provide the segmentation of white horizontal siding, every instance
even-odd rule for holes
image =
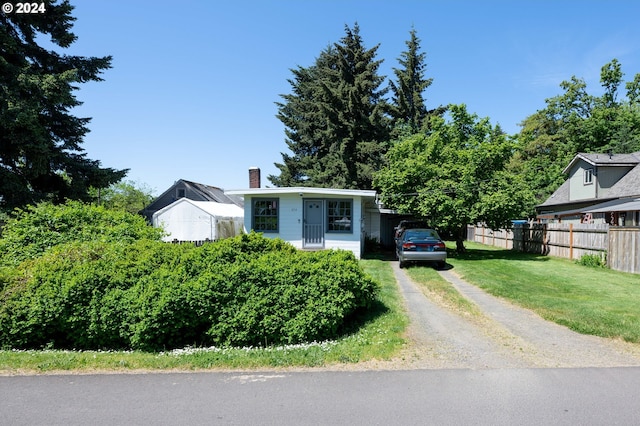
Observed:
[[[298,194],[278,194],[279,204],[279,232],[264,233],[264,237],[279,238],[289,242],[297,248],[302,248],[303,216],[303,202],[306,197],[302,197]],[[313,196],[306,199],[349,199],[353,200],[353,233],[325,233],[325,249],[342,249],[352,251],[357,258],[361,257],[363,244],[362,233],[362,223],[363,213],[361,197],[339,196],[333,196],[326,198]],[[247,195],[244,202],[245,216],[245,232],[249,232],[252,222],[252,197]]]

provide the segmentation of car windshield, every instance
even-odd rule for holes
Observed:
[[[405,233],[405,240],[409,241],[428,240],[439,240],[438,234],[433,230],[410,230]]]

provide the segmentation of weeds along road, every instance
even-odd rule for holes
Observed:
[[[640,347],[624,342],[576,333],[567,328],[545,320],[533,312],[516,306],[493,296],[459,278],[453,270],[440,271],[441,276],[451,283],[461,294],[480,308],[482,315],[475,316],[462,312],[455,312],[439,303],[409,278],[405,271],[399,268],[397,262],[392,262],[392,266],[411,318],[410,335],[415,344],[404,357],[411,368],[441,368],[498,369],[510,368],[605,367],[640,366]]]

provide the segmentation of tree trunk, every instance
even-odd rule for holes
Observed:
[[[462,225],[464,226],[461,226],[457,234],[456,239],[456,251],[459,253],[463,253],[467,250],[464,246],[464,242],[466,238],[467,225]]]

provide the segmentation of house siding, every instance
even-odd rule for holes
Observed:
[[[570,185],[569,194],[570,200],[579,200],[596,198],[598,195],[596,189],[598,185],[598,173],[595,166],[592,165],[581,159],[572,169],[570,172]],[[584,184],[584,174],[587,169],[593,169],[592,184]]]
[[[334,196],[326,197],[307,194],[303,197],[298,194],[278,194],[279,202],[279,227],[278,232],[270,232],[264,233],[264,237],[275,238],[280,238],[289,242],[297,248],[303,249],[302,233],[303,229],[303,206],[304,200],[323,200],[325,208],[325,219],[326,217],[326,201],[331,200],[353,200],[352,213],[353,227],[352,232],[326,232],[326,224],[325,222],[324,249],[342,249],[352,251],[357,258],[361,256],[363,249],[363,226],[364,214],[362,197],[352,196]],[[262,196],[245,196],[244,210],[245,218],[245,231],[249,233],[251,224],[253,199],[261,199],[268,198],[266,194]]]

